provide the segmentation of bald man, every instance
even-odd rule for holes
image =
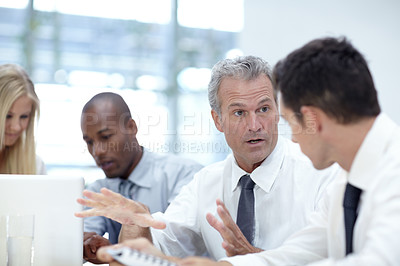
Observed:
[[[169,154],[155,154],[139,145],[136,135],[138,130],[135,122],[132,118],[129,107],[120,95],[108,92],[95,95],[90,101],[86,103],[82,111],[81,126],[83,137],[89,151],[98,166],[104,171],[106,178],[100,179],[88,185],[87,189],[96,192],[104,187],[121,194],[127,198],[140,202],[147,206],[150,212],[163,212],[182,187],[190,181],[195,173],[203,167],[199,164],[193,161]],[[96,259],[96,250],[102,246],[117,243],[121,226],[118,222],[102,217],[89,217],[84,219],[84,259],[94,263],[99,263]],[[109,239],[102,237],[107,231],[109,235]]]

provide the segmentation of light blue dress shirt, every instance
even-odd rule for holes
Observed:
[[[194,161],[170,154],[158,154],[151,152],[147,149],[143,149],[143,156],[138,164],[132,172],[127,180],[119,178],[106,178],[100,179],[88,185],[87,189],[95,192],[99,192],[101,188],[105,187],[126,197],[145,204],[150,210],[151,213],[156,212],[163,212],[179,192],[182,187],[191,181],[195,173],[199,171],[203,166]],[[110,219],[102,217],[88,217],[84,219],[84,232],[95,232],[100,235],[104,235],[108,231],[110,243],[114,244],[118,242],[118,236],[121,228],[121,224]]]

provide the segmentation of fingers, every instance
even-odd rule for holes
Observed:
[[[230,216],[230,214],[224,203],[223,203],[221,199],[218,199],[216,200],[217,206],[221,206],[226,213]]]
[[[136,225],[143,227],[152,227],[156,229],[162,229],[166,228],[166,226],[165,222],[157,220],[156,220],[148,213],[136,213],[138,214],[134,214],[133,217],[132,217],[135,222],[135,226]]]
[[[218,223],[215,224],[215,228],[219,231],[224,241],[223,246],[228,256],[231,256],[239,254],[246,254],[247,252],[246,250],[252,247],[243,234],[239,228],[233,220],[228,210],[223,202],[219,199],[216,200],[217,206],[217,212],[222,221],[218,224],[224,224],[221,226],[217,227]]]
[[[75,216],[83,218],[83,217],[96,216],[102,215],[97,212],[105,207],[106,200],[105,202],[104,196],[103,196],[99,193],[91,192],[93,191],[83,190],[83,195],[88,198],[78,198],[77,201],[79,204],[92,208],[91,211],[86,210],[86,211],[79,212],[75,213]]]
[[[222,222],[217,219],[216,217],[209,213],[205,216],[209,224],[221,234],[221,236],[224,240],[225,241],[229,242],[233,241],[235,232],[233,232],[236,228],[237,227],[235,223],[231,217],[224,203],[219,199],[216,200],[217,208],[217,212],[222,221]]]
[[[137,225],[141,227],[152,227],[156,229],[163,229],[167,226],[164,222],[153,219],[148,209],[145,205],[126,198],[119,194],[105,188],[102,188],[99,193],[86,190],[83,191],[83,195],[87,197],[87,199],[78,198],[76,202],[92,208],[90,209],[75,213],[75,216],[82,218],[94,216],[104,216],[125,225]]]
[[[228,213],[225,207],[225,210],[222,206],[218,206],[217,208],[217,212],[226,228],[230,231],[232,236],[234,235],[237,238],[242,238],[243,236],[242,232],[241,231],[237,225],[233,220],[229,213],[229,211]]]
[[[222,244],[222,246],[225,250],[226,251],[226,255],[229,257],[233,256],[238,255],[238,252],[235,246],[224,241]]]
[[[110,262],[114,261],[112,256],[107,252],[107,250],[112,249],[117,249],[122,247],[124,245],[119,244],[115,244],[117,245],[107,246],[102,247],[97,251],[97,255],[96,253],[98,259],[104,262]]]
[[[115,203],[115,202],[114,198],[118,198],[116,195],[123,197],[123,196],[117,193],[111,192],[114,194],[108,194],[106,195],[102,192],[105,191],[112,192],[105,188],[100,189],[100,193],[92,192],[94,191],[85,190],[83,191],[83,195],[89,199],[97,203],[100,203],[104,205],[111,205]]]
[[[83,240],[85,241],[90,238],[98,234],[95,232],[84,232],[83,235]]]
[[[210,225],[219,232],[225,243],[232,243],[237,240],[236,239],[234,234],[225,224],[220,221],[214,216],[212,214],[208,213],[206,216],[206,218]]]
[[[105,238],[93,232],[89,232],[91,233],[86,233],[84,234],[85,238],[83,245],[83,257],[84,259],[93,263],[97,263],[98,262],[96,256],[97,250],[102,246],[110,245],[110,242]]]
[[[125,246],[142,252],[160,257],[165,258],[165,255],[152,244],[148,239],[144,238],[136,238],[138,239],[133,239],[125,241],[119,244],[111,246],[102,247],[98,250],[97,254],[97,258],[105,262],[112,262],[113,260],[112,256],[107,252],[107,250],[112,249],[117,249]]]
[[[97,258],[96,257],[96,250],[92,250],[92,247],[89,245],[84,245],[83,248],[83,257],[85,260],[89,260]]]
[[[101,207],[105,206],[103,204],[99,204],[99,203],[92,200],[79,198],[78,197],[77,202],[80,204],[84,206],[90,207],[92,208]]]
[[[221,234],[222,228],[224,226],[223,223],[218,220],[215,216],[210,213],[207,213],[206,215],[206,219],[211,226],[215,229]]]
[[[166,228],[166,224],[164,222],[156,220],[153,219],[150,226],[155,229],[164,229]]]
[[[79,212],[74,213],[75,216],[81,218],[89,217],[94,216],[104,216],[103,213],[96,209],[90,209],[88,210],[87,210]]]
[[[104,200],[109,202],[109,204],[111,203],[115,204],[119,204],[124,206],[129,200],[120,194],[112,191],[104,187],[100,189],[101,194],[104,198]]]
[[[110,209],[114,210],[118,208],[122,208],[130,203],[134,208],[135,203],[131,200],[125,198],[121,195],[117,193],[111,191],[105,188],[101,188],[100,193],[93,192],[88,190],[84,190],[83,195],[87,198],[78,198],[77,201],[80,204],[91,208],[91,209],[80,212],[75,213],[75,216],[82,218],[86,217],[95,216],[105,216],[109,218],[114,218],[107,216],[107,213],[110,213]]]
[[[77,200],[80,204],[88,207],[97,208],[108,206],[112,206],[116,204],[121,204],[122,201],[126,201],[128,200],[121,195],[117,193],[111,191],[105,188],[101,188],[100,193],[92,192],[94,191],[84,190],[83,192],[83,196],[84,196],[88,199],[82,199],[82,198]]]
[[[232,229],[238,226],[236,225],[224,203],[219,199],[216,200],[217,206],[217,210],[218,214],[222,220],[225,226],[226,226]]]

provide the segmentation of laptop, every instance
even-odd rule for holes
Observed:
[[[34,246],[34,266],[81,266],[83,262],[82,258],[83,250],[83,219],[75,217],[74,213],[82,210],[82,206],[76,202],[77,198],[82,197],[82,193],[84,186],[84,180],[82,177],[45,175],[10,175],[0,174],[0,215],[13,214],[35,214],[35,226],[33,246]]]

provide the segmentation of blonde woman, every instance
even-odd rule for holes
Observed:
[[[34,86],[24,69],[17,65],[11,64],[0,65],[0,174],[45,174],[46,170],[43,161],[36,155],[34,133],[35,119],[39,118],[39,100],[34,90]]]

